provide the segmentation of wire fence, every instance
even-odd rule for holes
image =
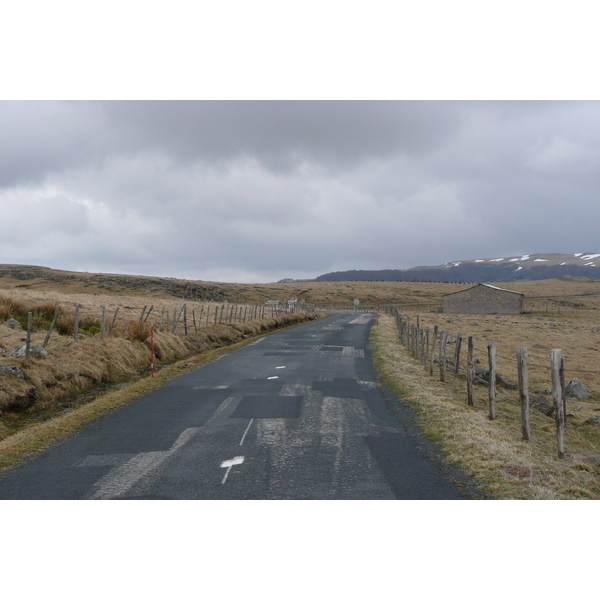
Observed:
[[[305,303],[301,304],[290,303],[240,304],[231,303],[194,305],[189,308],[187,303],[177,307],[159,307],[145,305],[139,313],[139,308],[117,306],[114,311],[107,311],[103,305],[100,311],[82,311],[79,303],[72,305],[56,304],[53,317],[48,327],[42,348],[45,349],[53,332],[72,337],[77,340],[82,333],[86,335],[99,335],[101,340],[118,330],[121,325],[134,323],[143,326],[151,327],[156,331],[163,331],[173,334],[189,335],[211,325],[243,323],[268,318],[273,318],[283,314],[306,313],[314,312],[314,305]],[[32,333],[34,328],[34,311],[28,311],[26,323],[25,357],[30,355]]]
[[[452,383],[456,392],[459,375],[467,379],[467,405],[474,406],[474,384],[479,383],[487,386],[489,403],[488,415],[491,420],[496,419],[496,401],[502,401],[521,405],[521,424],[523,439],[530,440],[531,433],[529,424],[530,398],[529,373],[531,369],[538,369],[550,374],[550,387],[538,391],[538,395],[552,393],[552,403],[544,406],[545,414],[555,416],[559,458],[565,458],[565,428],[568,414],[566,393],[569,388],[565,384],[565,373],[587,373],[600,374],[598,370],[566,369],[561,349],[550,350],[550,362],[546,365],[528,361],[527,347],[517,347],[515,359],[498,353],[495,341],[487,341],[488,369],[475,365],[482,362],[475,357],[475,336],[467,336],[468,348],[465,360],[461,354],[463,336],[459,332],[454,338],[448,331],[435,325],[433,329],[422,326],[420,315],[409,317],[394,306],[385,306],[382,311],[394,317],[400,342],[420,361],[424,368],[432,377],[437,366],[441,382]],[[517,380],[511,380],[498,371],[497,358],[516,366]],[[508,396],[497,396],[497,387],[518,391],[518,399]],[[577,403],[600,406],[599,402],[585,398],[574,398]],[[573,379],[568,385],[578,385]],[[537,397],[535,406],[540,406],[540,401]]]

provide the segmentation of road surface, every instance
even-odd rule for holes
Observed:
[[[459,486],[454,478],[461,477],[420,448],[434,448],[418,434],[409,411],[378,388],[368,346],[369,330],[375,315],[339,312],[323,319],[276,332],[173,380],[147,396],[102,417],[19,468],[0,476],[0,499],[461,499],[470,497],[469,485]]]

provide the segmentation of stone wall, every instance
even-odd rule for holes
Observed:
[[[443,296],[443,313],[499,314],[518,314],[523,312],[524,308],[524,296],[525,295],[485,285],[478,285],[472,288]]]

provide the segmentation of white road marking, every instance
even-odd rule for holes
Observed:
[[[245,431],[243,435],[239,444],[241,446],[243,445],[245,438],[254,420],[254,418],[252,418]]]
[[[361,316],[356,318],[349,322],[349,324],[367,324],[372,317],[370,314],[365,314]]]
[[[226,385],[219,385],[217,386],[208,386],[210,387],[202,386],[195,386],[191,389],[196,390],[217,390],[226,389],[230,386]]]
[[[182,447],[198,432],[200,428],[186,428],[179,436],[171,448],[166,451],[149,452],[137,454],[117,468],[112,470],[93,485],[95,490],[88,498],[93,499],[108,499],[122,496],[147,474],[159,466]]]
[[[279,379],[278,378],[280,377],[276,376],[272,376],[267,378],[269,380]]]
[[[284,369],[287,367],[285,366],[277,366],[276,369]]]
[[[376,382],[369,381],[365,381],[357,380],[357,383],[366,387],[372,388],[376,388],[377,386]]]
[[[344,346],[343,348],[342,346],[342,356],[359,357],[364,357],[364,350],[351,347]]]
[[[224,461],[221,464],[221,468],[225,468],[227,469],[224,477],[221,484],[225,484],[230,471],[232,467],[244,463],[244,456],[237,456],[230,460]]]

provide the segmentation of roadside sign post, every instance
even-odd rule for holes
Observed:
[[[150,333],[150,351],[151,357],[150,355],[151,369],[151,378],[155,377],[154,376],[155,368],[154,362],[155,364],[155,356],[154,333],[154,326],[155,325],[151,324]]]

